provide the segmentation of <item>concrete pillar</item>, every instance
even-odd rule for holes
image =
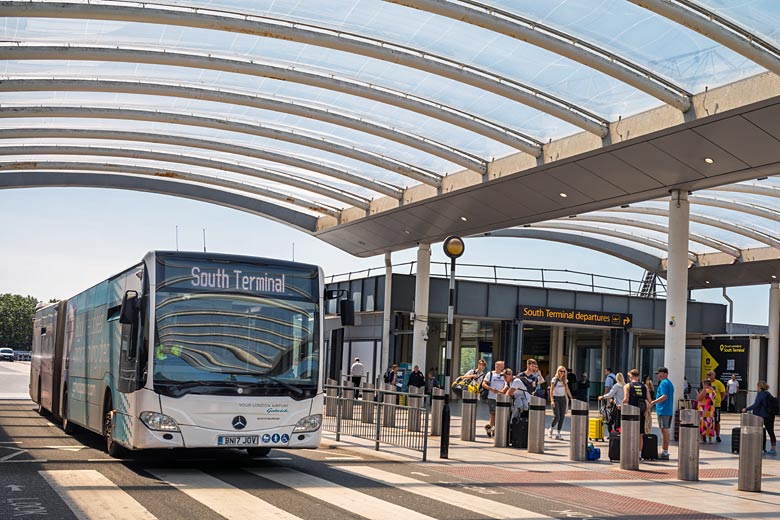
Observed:
[[[384,297],[383,320],[382,341],[380,359],[380,366],[375,370],[375,375],[382,375],[390,366],[390,362],[389,358],[391,346],[392,310],[392,266],[391,253],[387,252],[384,257],[385,261],[385,274]]]
[[[682,390],[685,373],[685,353],[687,318],[689,217],[690,208],[687,191],[676,190],[671,193],[669,209],[669,222],[667,280],[667,290],[664,349],[664,365],[670,369],[669,377],[678,396]],[[654,370],[659,367],[649,367]]]
[[[421,243],[418,247],[417,258],[417,268],[415,292],[415,317],[413,327],[412,360],[412,365],[418,365],[421,370],[425,370],[426,365],[426,361],[429,295],[430,271],[430,245]]]
[[[780,367],[780,283],[772,283],[770,287],[770,296],[769,305],[767,363],[767,381],[773,394],[777,395],[778,381],[778,370]]]

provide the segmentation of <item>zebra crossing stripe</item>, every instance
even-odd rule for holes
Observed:
[[[275,482],[322,501],[360,516],[374,520],[433,520],[433,518],[395,504],[314,476],[296,470],[284,468],[246,469],[246,471]]]
[[[133,498],[102,474],[95,470],[43,470],[38,472],[62,499],[80,520],[157,520],[154,516]]]
[[[300,520],[299,518],[251,494],[241,490],[217,478],[197,470],[156,469],[147,471],[164,482],[176,488],[229,520],[246,520],[252,518],[258,518],[278,520]]]
[[[496,501],[490,500],[404,476],[368,466],[336,466],[337,469],[376,481],[386,485],[393,486],[401,490],[446,503],[453,506],[496,519],[550,519],[551,517]]]

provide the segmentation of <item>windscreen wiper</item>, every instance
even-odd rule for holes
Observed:
[[[268,379],[299,395],[304,395],[304,391],[300,388],[279,378],[275,377],[263,372],[258,372],[242,371],[240,372],[236,371],[234,372],[220,372],[220,373],[232,375],[242,375],[260,377]]]

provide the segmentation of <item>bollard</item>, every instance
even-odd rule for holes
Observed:
[[[464,391],[462,395],[462,407],[461,430],[461,440],[468,441],[475,441],[476,425],[476,418],[478,394],[468,391]]]
[[[589,407],[586,402],[574,399],[571,404],[571,437],[570,442],[569,457],[571,461],[587,461],[587,456]]]
[[[544,434],[545,428],[546,400],[536,396],[531,396],[529,412],[528,453],[544,453]]]
[[[363,398],[361,402],[361,422],[370,424],[374,422],[375,406],[374,402],[375,396],[374,385],[369,383],[364,383],[362,387],[362,392]]]
[[[386,393],[394,391],[396,387],[386,383],[383,388],[387,392],[383,394],[383,403],[384,403],[382,415],[383,415],[382,421],[382,425],[386,427],[395,427],[396,411],[397,407],[395,406],[396,400],[396,395],[392,393]]]
[[[763,418],[749,413],[742,413],[740,423],[740,436],[738,482],[738,490],[742,491],[761,492],[762,455],[763,441]]]
[[[422,411],[420,409],[423,405],[423,388],[419,387],[411,386],[409,388],[409,397],[408,401],[409,411],[409,417],[407,430],[410,432],[420,432],[421,426]]]
[[[431,418],[431,431],[430,435],[435,436],[440,436],[442,429],[442,414],[444,402],[444,389],[434,388],[432,391]]]
[[[338,392],[338,388],[330,388],[330,387],[326,389],[326,416],[331,417],[335,417],[337,414],[338,402],[337,404]],[[331,379],[327,379],[327,386],[335,386],[338,384],[336,380]]]
[[[342,394],[342,405],[341,407],[342,419],[347,420],[353,420],[354,404],[355,404],[354,397],[355,394],[354,385],[351,381],[345,381],[343,385]]]
[[[626,470],[639,470],[640,446],[640,426],[639,421],[644,419],[644,415],[640,416],[640,407],[624,404],[621,410],[620,460],[620,468]]]
[[[678,479],[686,481],[699,481],[699,412],[694,409],[680,409],[679,439],[678,460]]]
[[[508,447],[509,429],[509,422],[511,414],[511,397],[505,394],[496,394],[496,401],[495,425],[494,438],[494,447]]]

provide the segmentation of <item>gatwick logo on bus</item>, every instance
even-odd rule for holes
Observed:
[[[233,269],[229,272],[223,268],[219,268],[213,271],[205,270],[198,267],[192,267],[191,272],[191,283],[193,287],[197,287],[213,289],[232,289],[244,291],[255,292],[285,293],[285,275],[271,276],[266,273],[262,275],[245,275],[242,270]]]

